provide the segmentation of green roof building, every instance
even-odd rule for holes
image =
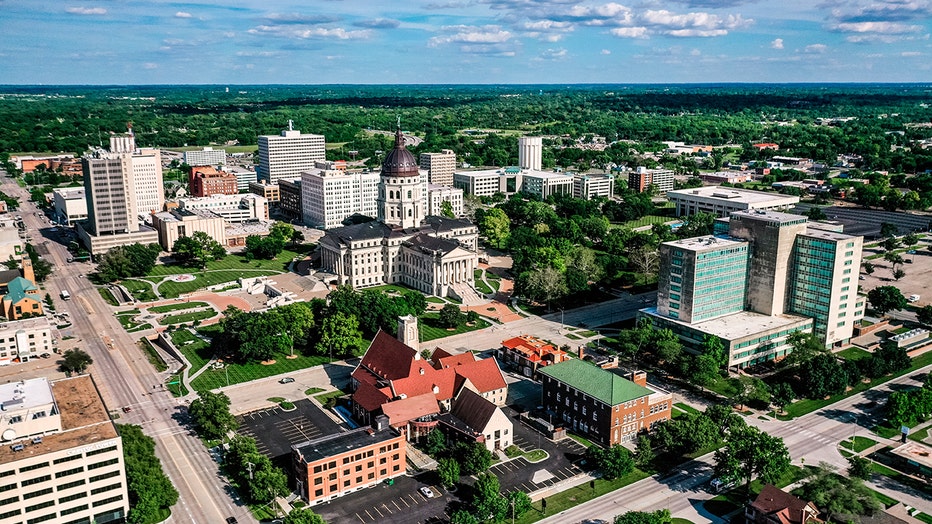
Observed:
[[[573,359],[569,361],[541,368],[540,372],[542,383],[542,406],[557,419],[562,420],[568,429],[604,446],[633,442],[640,431],[648,431],[655,423],[670,419],[672,397],[668,392],[646,386],[646,373],[636,371],[629,374],[630,380],[622,376],[614,370],[606,370],[584,361]]]

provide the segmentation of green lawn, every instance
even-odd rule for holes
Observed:
[[[120,282],[135,299],[144,302],[156,300],[158,297],[153,293],[151,285],[144,280],[136,279],[128,279]],[[100,288],[101,293],[110,293],[104,288]]]
[[[795,402],[785,408],[789,418],[793,418],[802,416],[811,412],[829,405],[842,399],[861,392],[893,379],[913,372],[932,363],[932,352],[927,352],[913,359],[910,367],[890,375],[873,379],[867,383],[862,382],[857,384],[854,388],[847,392],[832,396],[828,399],[807,399]]]
[[[379,291],[386,293],[393,293],[400,294],[407,291],[417,291],[412,288],[406,287],[401,285],[389,284],[387,285],[377,286],[365,289]]]
[[[674,406],[685,412],[694,414],[698,414],[701,412],[693,407],[683,403],[675,403]]]
[[[320,404],[326,408],[332,408],[335,404],[337,399],[347,394],[342,391],[338,390],[318,395],[314,397]]]
[[[241,255],[229,255],[218,261],[211,261],[206,264],[205,270],[228,270],[261,269],[273,270],[280,273],[286,271],[288,265],[295,257],[303,256],[317,246],[313,244],[304,244],[296,247],[289,246],[280,253],[275,259],[267,260],[261,260],[257,259],[250,261]],[[201,269],[173,264],[171,265],[156,265],[148,276],[166,276],[178,274],[199,274]]]
[[[226,270],[202,273],[195,273],[195,279],[187,282],[182,282],[166,281],[158,286],[159,294],[166,298],[175,298],[183,294],[188,293],[214,285],[237,281],[240,278],[247,278],[268,275],[280,274],[282,271],[266,269],[242,269],[238,270]]]
[[[870,357],[872,354],[867,351],[857,347],[850,347],[839,352],[835,354],[842,359],[855,361]]]
[[[915,517],[915,518],[923,522],[930,524],[932,524],[932,515],[930,515],[926,513],[919,513],[913,516]]]
[[[439,326],[439,314],[435,313],[426,313],[420,317],[419,330],[419,341],[424,342],[485,328],[491,325],[486,321],[481,319],[472,326],[467,325],[465,322],[460,324],[457,328],[450,330]]]
[[[631,484],[650,476],[642,471],[635,469],[632,473],[620,478],[609,481],[600,479],[594,480],[594,489],[587,483],[546,497],[547,505],[546,514],[543,509],[541,501],[534,501],[531,510],[520,518],[514,520],[516,524],[528,524],[559,513],[570,508],[578,505]]]
[[[213,352],[208,343],[197,337],[185,328],[172,331],[170,336],[173,343],[183,354],[190,363],[192,367],[191,374],[204,367],[213,355]],[[201,329],[200,333],[206,336],[213,336],[220,327],[210,326],[214,329]]]
[[[119,305],[117,301],[113,296],[110,291],[106,288],[98,288],[99,293],[105,302],[112,306],[117,306]]]
[[[153,313],[165,313],[178,310],[191,309],[202,307],[208,307],[209,303],[196,301],[197,302],[185,302],[160,306],[156,306],[148,308],[149,311]]]
[[[313,387],[314,388],[310,388],[305,391],[305,395],[310,396],[312,396],[325,390],[323,388]]]
[[[475,285],[476,289],[481,293],[490,294],[494,292],[492,288],[489,287],[484,281],[480,280],[476,280]]]
[[[853,447],[850,439],[843,440],[839,445],[846,449],[852,450],[857,453],[859,453],[869,448],[877,443],[875,440],[866,437],[856,436]]]
[[[208,319],[218,315],[214,310],[209,310],[207,311],[198,311],[165,316],[159,320],[159,325],[171,325]]]
[[[926,427],[916,431],[911,431],[908,438],[917,442],[923,442],[929,435],[930,428],[932,428],[932,426],[926,426]]]
[[[223,369],[208,369],[192,381],[192,387],[198,391],[213,389],[226,386],[228,379],[230,385],[300,370],[326,363],[330,360],[327,356],[308,356],[300,355],[294,359],[286,359],[283,354],[274,364],[264,365],[257,363],[250,363],[244,364],[230,363]]]
[[[634,220],[622,223],[623,224],[613,224],[612,227],[630,228],[634,228],[657,224],[661,224],[673,220],[670,216],[647,215],[639,219]]]

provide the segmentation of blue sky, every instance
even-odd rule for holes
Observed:
[[[0,0],[0,84],[289,84],[502,83],[861,82],[932,82],[932,0],[681,0],[677,1],[499,0],[302,0],[244,0],[171,2],[155,0]]]

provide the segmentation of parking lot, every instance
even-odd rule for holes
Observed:
[[[920,299],[916,301],[913,305],[920,307],[932,303],[932,252],[928,251],[932,248],[932,238],[926,236],[918,243],[915,254],[903,253],[902,257],[909,262],[896,267],[904,270],[905,274],[899,281],[895,280],[892,275],[893,269],[890,263],[881,258],[876,258],[870,261],[875,267],[873,274],[867,275],[862,268],[860,284],[864,293],[876,287],[891,285],[896,287],[907,297],[914,294],[920,295]],[[868,249],[864,251],[864,257],[884,252],[880,249]]]
[[[238,417],[239,433],[256,440],[258,451],[274,459],[290,454],[292,445],[323,436],[338,433],[347,429],[335,422],[312,401],[306,399],[294,402],[295,409],[287,412],[279,407],[274,407],[248,413]]]
[[[431,483],[436,477],[429,472],[415,477],[397,477],[393,485],[382,484],[343,496],[330,502],[315,506],[313,510],[324,518],[329,524],[367,524],[374,523],[423,524],[441,519],[445,521],[447,505],[456,500],[455,495],[439,488],[435,483]],[[430,487],[435,496],[429,498],[419,491],[419,487]]]

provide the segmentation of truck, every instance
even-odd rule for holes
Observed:
[[[63,289],[62,291],[61,289],[60,295],[63,300],[70,300],[71,297],[69,292],[68,291],[68,290]]]

